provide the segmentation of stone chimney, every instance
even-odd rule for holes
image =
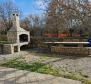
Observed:
[[[13,27],[14,29],[15,27],[17,31],[20,26],[19,18],[19,14],[16,14],[16,13],[12,15]]]

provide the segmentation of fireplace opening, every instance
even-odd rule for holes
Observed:
[[[28,42],[28,35],[24,34],[20,35],[19,38],[21,43],[24,42]]]

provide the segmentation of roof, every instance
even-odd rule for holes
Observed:
[[[27,31],[24,29],[20,27],[17,29],[13,27],[11,28],[10,29],[8,32],[24,32],[29,33],[29,31]]]

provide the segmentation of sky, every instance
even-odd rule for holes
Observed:
[[[44,11],[40,9],[44,9],[45,7],[44,3],[43,5],[43,0],[12,0],[16,5],[23,13],[23,15],[24,17],[30,15],[31,14],[35,14],[36,16],[36,14],[41,16],[41,15],[43,12]],[[5,0],[0,0],[0,2],[7,1]]]
[[[30,14],[35,14],[42,15],[40,14],[44,12],[41,10],[40,9],[40,8],[44,8],[44,6],[42,0],[14,0],[14,1],[16,4],[20,9],[21,10],[22,10],[24,16],[26,16]]]
[[[32,14],[36,14],[41,16],[41,14],[45,11],[39,9],[45,9],[45,5],[47,5],[43,3],[43,0],[13,0],[13,1],[17,6],[23,13],[23,15],[24,17],[29,15]],[[0,0],[0,2],[7,1],[5,0]],[[90,1],[91,1],[91,0],[90,0]]]

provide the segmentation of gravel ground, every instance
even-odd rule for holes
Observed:
[[[55,62],[49,63],[51,64],[55,67],[60,68],[65,68],[69,71],[75,72],[79,73],[79,72],[83,73],[88,76],[89,79],[91,79],[91,57],[86,57],[74,59],[72,59],[69,57],[70,58],[66,58]]]
[[[64,68],[68,70],[69,71],[80,73],[80,72],[83,73],[83,74],[88,76],[88,79],[91,79],[91,57],[83,57],[69,56],[61,56],[61,55],[57,57],[55,57],[52,55],[51,54],[48,58],[48,55],[47,58],[45,54],[45,56],[38,56],[41,54],[37,53],[39,54],[32,54],[30,51],[30,54],[25,56],[26,61],[29,62],[39,61],[43,63],[50,64],[57,68]]]
[[[29,53],[25,51],[22,51],[17,53],[11,54],[5,54],[1,55],[0,53],[0,63],[4,62],[6,60],[12,59],[18,57],[25,56],[29,54]]]
[[[68,70],[69,71],[75,72],[79,73],[79,72],[83,73],[88,76],[88,79],[91,79],[91,57],[83,57],[69,56],[61,56],[61,55],[57,57],[54,57],[54,55],[51,55],[51,54],[47,56],[48,55],[44,54],[43,55],[42,57],[42,53],[40,57],[40,53],[33,52],[32,54],[32,51],[26,52],[27,51],[22,51],[24,52],[17,53],[13,55],[0,55],[0,61],[2,57],[3,59],[3,57],[6,58],[6,57],[9,58],[16,56],[20,56],[21,55],[25,57],[24,61],[25,59],[28,63],[29,62],[39,61],[43,63],[50,64],[57,68],[64,68]]]

